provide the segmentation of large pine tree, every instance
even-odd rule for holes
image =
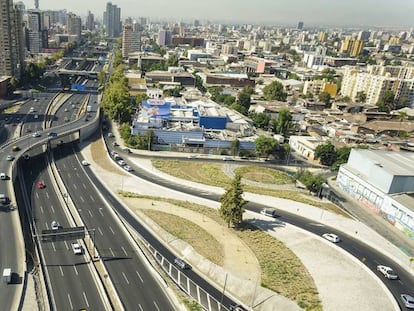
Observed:
[[[219,210],[220,216],[227,222],[228,226],[232,225],[237,226],[241,224],[243,220],[244,206],[247,202],[243,198],[243,190],[241,184],[241,176],[237,173],[234,178],[230,184],[221,198],[221,206]]]

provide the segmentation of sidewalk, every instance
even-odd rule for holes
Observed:
[[[252,220],[256,224],[287,245],[301,260],[315,281],[324,310],[398,310],[398,306],[381,281],[359,261],[323,239],[298,228],[288,225],[281,227],[274,226],[274,222],[263,216],[255,213],[247,212],[244,217]],[[81,151],[85,157],[92,165],[94,171],[106,185],[110,189],[115,192],[120,189],[142,194],[172,198],[189,201],[215,208],[219,207],[218,203],[176,192],[147,182],[125,172],[114,163],[109,170],[96,162],[89,145]],[[243,269],[231,269],[231,266],[243,264],[243,255],[225,259],[231,265],[227,265],[223,268],[236,277],[232,280],[227,280],[227,288],[247,306],[254,305],[271,297],[268,301],[260,305],[254,310],[297,310],[297,304],[293,305],[281,297],[262,288],[256,288],[259,280],[251,281],[253,277],[244,276],[245,282],[240,279]],[[361,223],[341,217],[326,211],[321,214],[321,210],[301,203],[275,198],[246,193],[246,199],[250,201],[281,206],[292,212],[300,212],[310,218],[330,225],[337,224],[338,229],[352,232],[359,231],[362,237],[376,235],[373,231]],[[223,194],[223,189],[208,186],[181,180],[158,171],[151,165],[151,161],[146,159],[131,157],[127,161],[170,180],[188,184],[188,186]],[[202,267],[200,261],[195,261],[196,256],[187,252],[184,257],[194,266],[216,282],[219,286],[223,286],[223,271],[204,262]],[[247,261],[253,262],[251,255],[246,252]],[[375,237],[381,244],[385,240],[380,237]],[[220,241],[228,240],[226,234]],[[104,156],[100,153],[100,163]],[[134,212],[136,207],[129,206]],[[390,251],[396,250],[390,246]]]

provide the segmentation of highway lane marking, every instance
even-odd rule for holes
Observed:
[[[314,226],[320,227],[324,227],[324,225],[319,223],[309,223],[309,225]]]
[[[88,210],[88,212],[90,215],[90,217],[94,217],[93,216],[90,210]]]
[[[88,188],[86,186],[83,182],[82,184],[83,188],[86,189]]]
[[[62,276],[64,276],[63,270],[61,266],[59,266],[60,271]]]
[[[79,197],[82,202],[84,203],[85,201],[81,195],[80,197]]]
[[[76,184],[73,184],[73,186],[76,190],[77,188]]]
[[[102,208],[99,208],[99,212],[103,217],[104,215],[102,211]]]
[[[37,191],[36,194],[36,198],[39,199],[39,196]]]
[[[44,207],[40,206],[41,213],[43,214],[44,213],[43,208]]]
[[[73,306],[70,295],[69,293],[67,294],[70,306],[70,309],[73,309]]]
[[[64,162],[62,165],[65,170],[66,168],[66,166]]]
[[[122,274],[127,284],[130,284],[124,272],[122,272]]]
[[[68,174],[68,178],[71,178],[71,175],[68,171],[67,176]]]
[[[76,173],[76,175],[79,179],[80,177],[79,173]]]
[[[138,305],[141,311],[144,311],[141,305],[139,303]]]
[[[100,228],[99,226],[98,229],[97,229],[102,236],[103,236],[103,233],[101,229]]]
[[[122,246],[121,248],[125,254],[127,257],[128,255],[124,247]]]
[[[66,247],[67,250],[69,250],[69,248],[67,242],[68,241],[64,241],[64,243]]]
[[[87,305],[88,308],[90,306],[86,295],[84,291],[83,294],[85,301]]]
[[[93,196],[91,194],[90,197],[91,201],[95,202],[95,200]],[[86,188],[85,187],[85,189],[86,189]]]
[[[113,257],[115,257],[115,255],[111,248],[109,248],[110,251]]]
[[[401,285],[405,285],[404,284],[399,278],[398,281]]]
[[[109,226],[109,228],[113,235],[115,235],[115,233],[111,226]]]
[[[52,242],[52,247],[55,252],[56,252],[55,244]]]
[[[46,190],[46,194],[45,192],[47,198],[49,199],[49,195],[47,191]]]
[[[77,276],[78,274],[79,276],[78,271],[75,265],[73,267],[75,271],[75,273]]]
[[[52,204],[50,207],[53,213],[55,212]]]
[[[136,271],[137,276],[138,276],[142,283],[144,283],[144,282],[138,271]]]
[[[160,311],[160,310],[156,302],[154,300],[153,302],[157,310]]]

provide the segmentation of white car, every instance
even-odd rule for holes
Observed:
[[[58,230],[60,225],[59,224],[58,222],[54,220],[54,221],[51,222],[51,229],[54,230]]]
[[[36,132],[32,134],[32,137],[36,137],[34,138],[39,137],[42,135],[40,133]]]
[[[127,163],[123,160],[119,160],[117,163],[121,166],[125,166],[126,164]]]
[[[401,294],[400,296],[403,303],[404,303],[405,307],[410,309],[414,309],[414,299],[411,295],[405,294]]]
[[[391,280],[391,279],[393,280],[398,279],[398,275],[393,271],[393,269],[387,266],[382,265],[378,265],[377,267],[377,271],[381,272],[385,277]]]
[[[89,164],[89,162],[85,160],[82,160],[81,164],[84,166],[88,166]]]
[[[321,236],[331,242],[336,243],[340,242],[340,238],[336,235],[332,233],[326,233]]]
[[[271,217],[276,218],[277,216],[276,211],[271,209],[262,209],[260,212],[260,214]]]
[[[129,172],[133,171],[133,168],[128,165],[126,165],[122,167],[124,168],[124,169]]]
[[[80,244],[76,242],[72,242],[74,243],[71,243],[71,246],[74,254],[77,255],[81,255],[83,252],[83,250]]]
[[[11,155],[7,155],[7,156],[6,160],[8,161],[12,161],[16,158],[15,157]]]
[[[0,180],[6,180],[7,179],[7,175],[4,173],[0,173]]]

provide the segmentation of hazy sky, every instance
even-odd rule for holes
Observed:
[[[315,26],[319,25],[372,26],[414,26],[414,0],[210,0],[206,1],[194,0],[115,0],[111,2],[121,8],[122,17],[148,17],[156,19],[164,18],[187,21],[195,19],[217,21],[229,21],[274,24],[289,24],[294,25],[301,20],[307,25]],[[81,16],[85,16],[88,9],[97,16],[102,16],[107,1],[97,0],[39,0],[41,10],[52,9],[66,9]],[[27,8],[34,8],[34,0],[23,0]]]

